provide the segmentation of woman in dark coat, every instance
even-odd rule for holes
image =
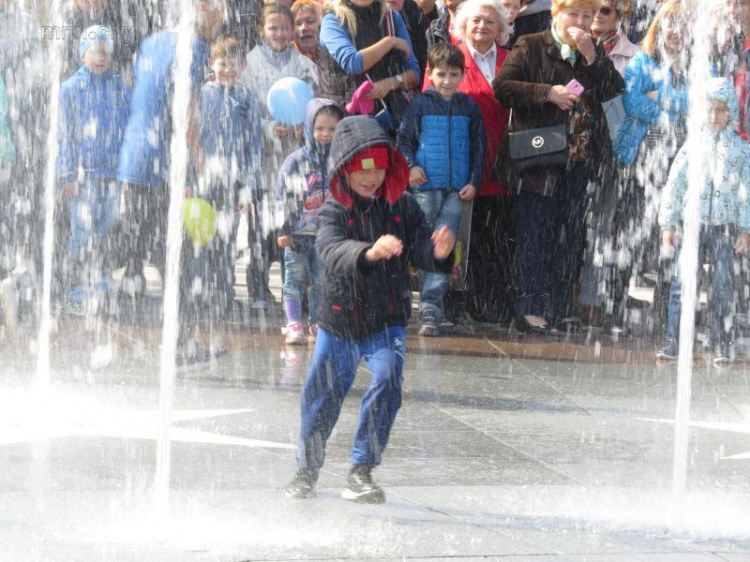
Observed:
[[[569,156],[567,165],[539,167],[523,170],[515,168],[509,157],[508,136],[504,140],[496,166],[497,171],[517,193],[516,204],[517,243],[516,254],[516,314],[519,328],[536,332],[547,332],[552,328],[574,328],[578,321],[572,314],[572,291],[581,255],[587,185],[593,174],[595,152],[611,148],[601,104],[623,92],[624,82],[601,46],[595,45],[588,32],[599,4],[599,0],[554,0],[552,4],[553,21],[550,30],[520,38],[494,80],[493,91],[500,104],[512,109],[513,128],[518,131],[564,124],[569,130]],[[585,88],[580,97],[567,87],[574,78]]]

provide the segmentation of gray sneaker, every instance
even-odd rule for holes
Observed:
[[[720,343],[715,346],[714,351],[713,364],[717,367],[727,366],[735,361],[734,343],[729,343]]]
[[[666,339],[663,347],[657,352],[656,357],[657,359],[668,360],[672,361],[678,359],[678,345],[676,341],[671,339]]]
[[[430,309],[426,309],[420,312],[420,325],[419,336],[434,337],[439,336],[439,330],[437,318],[435,312]]]
[[[316,485],[320,472],[316,469],[299,469],[292,480],[287,486],[285,490],[287,497],[298,499],[309,499],[316,497]]]
[[[444,316],[440,321],[438,327],[440,333],[450,333],[456,331],[456,325],[446,318]]]
[[[347,480],[347,487],[341,494],[344,499],[358,503],[377,504],[385,503],[385,492],[372,480],[371,473],[373,467],[362,465],[353,465],[349,473]]]

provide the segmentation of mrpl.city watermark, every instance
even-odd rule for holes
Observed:
[[[94,40],[111,39],[114,43],[122,45],[134,45],[136,37],[136,30],[134,26],[115,26],[107,27],[103,37],[101,30],[90,31],[86,28],[74,25],[51,25],[41,27],[42,33],[42,39],[45,41],[63,41],[80,42],[82,38],[87,32],[91,34],[90,39]]]

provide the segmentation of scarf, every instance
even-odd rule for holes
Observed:
[[[556,45],[560,51],[562,58],[567,61],[572,65],[574,64],[577,58],[578,54],[578,49],[571,47],[566,43],[563,42],[556,30],[554,23],[551,27],[551,31],[553,39]]]
[[[603,47],[606,53],[609,54],[614,48],[618,42],[619,36],[616,29],[601,35],[598,39],[599,42]]]
[[[292,55],[293,45],[289,45],[284,51],[279,52],[272,49],[262,40],[258,45],[261,53],[268,62],[276,69],[280,71],[289,63]]]

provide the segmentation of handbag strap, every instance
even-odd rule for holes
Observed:
[[[513,121],[513,109],[511,106],[510,110],[507,128],[507,132],[509,133],[513,133],[514,132]]]

